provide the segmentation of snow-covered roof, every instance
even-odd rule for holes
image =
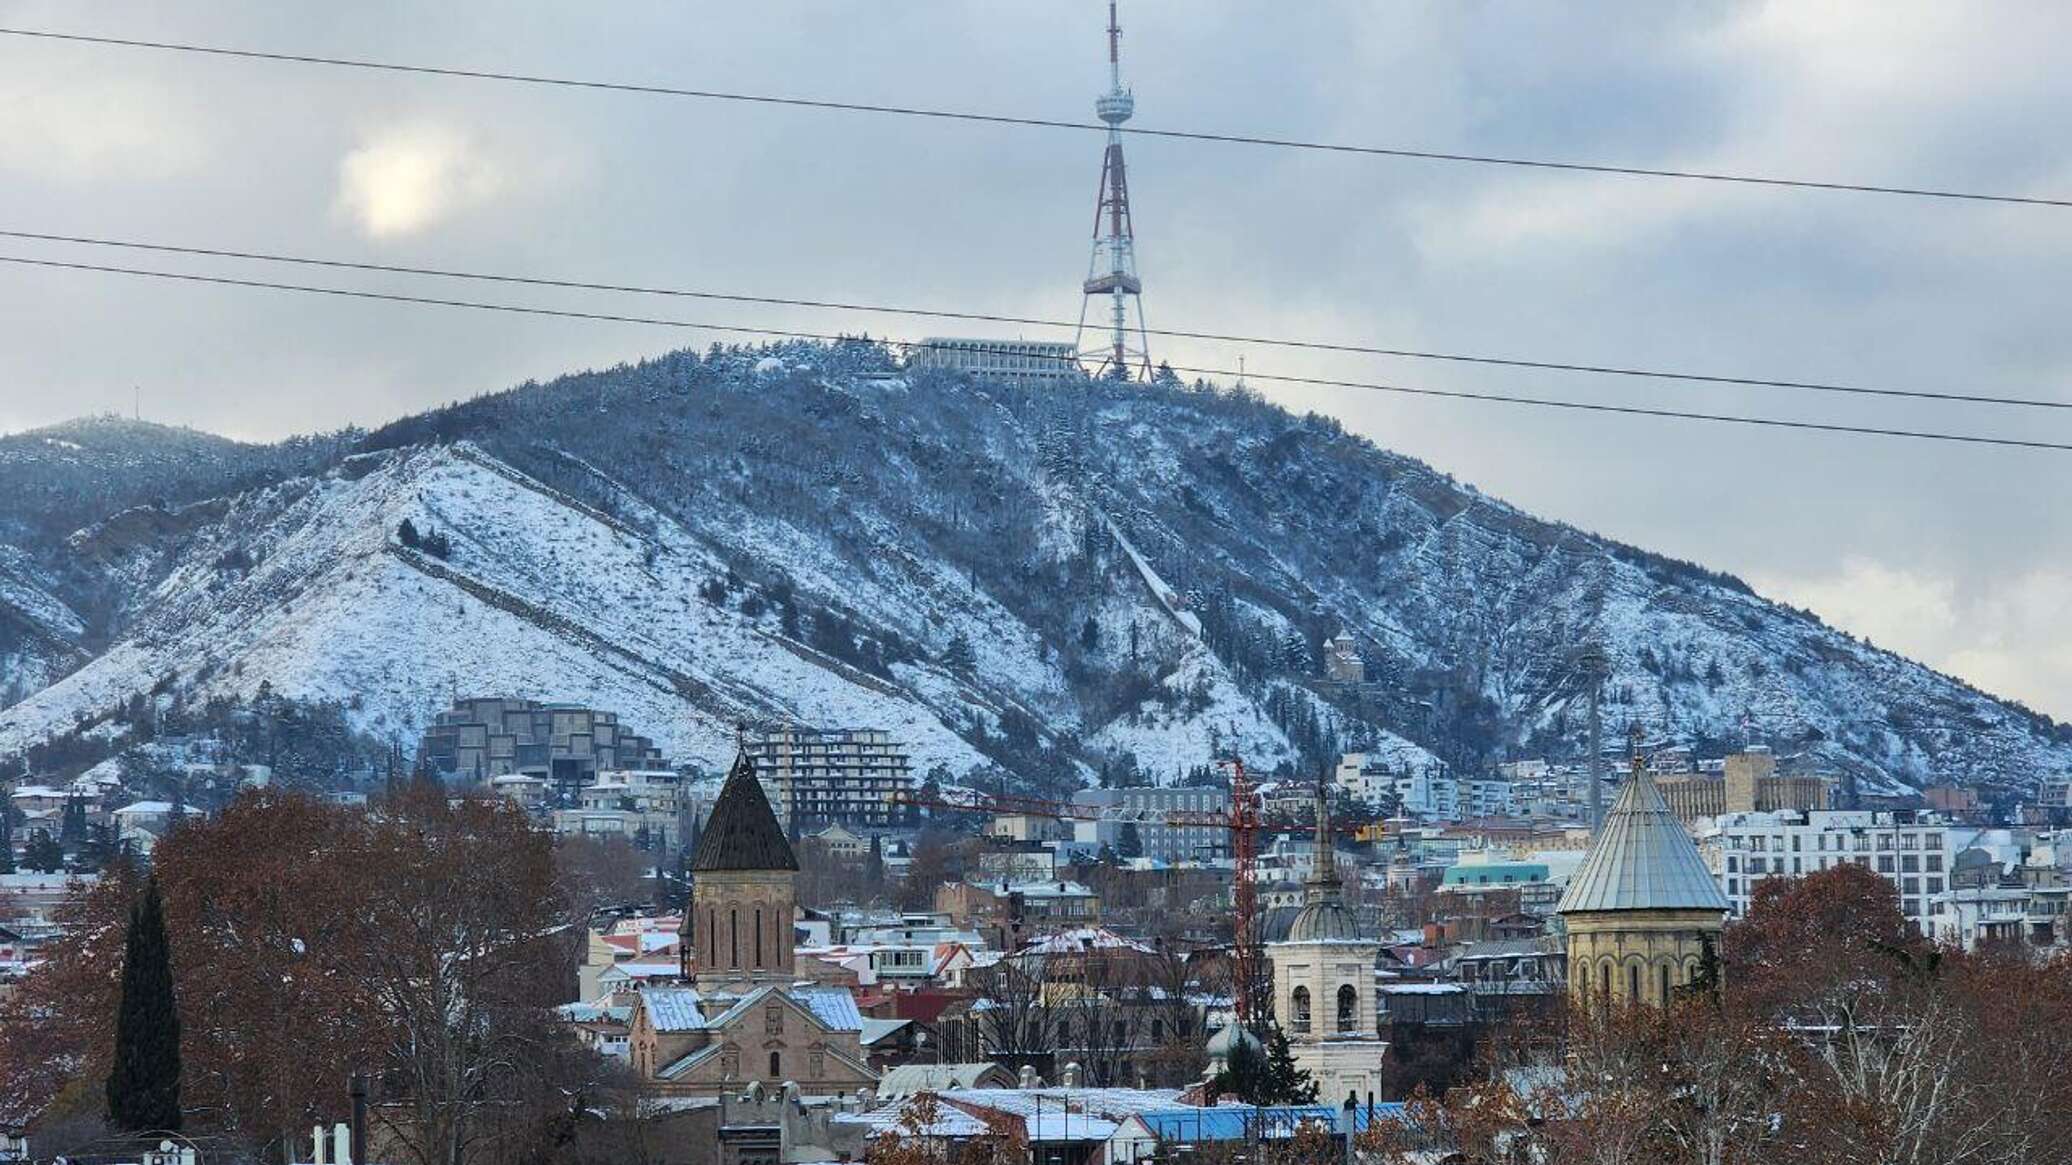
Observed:
[[[895,1033],[900,1029],[914,1022],[910,1019],[899,1018],[887,1019],[865,1017],[861,1021],[860,1043],[867,1047]]]
[[[1081,927],[1043,935],[1033,940],[1017,954],[1075,954],[1087,949],[1127,949],[1149,953],[1150,947],[1101,927]]]
[[[894,1067],[887,1071],[878,1085],[877,1094],[881,1099],[897,1099],[919,1092],[974,1088],[990,1074],[997,1078],[1007,1073],[993,1062],[944,1064],[910,1064]]]
[[[707,1025],[700,1003],[700,995],[695,989],[683,987],[652,987],[641,992],[641,999],[653,1027],[659,1032],[678,1032],[703,1030]]]
[[[845,988],[832,986],[801,986],[792,987],[789,993],[810,1010],[830,1029],[841,1031],[861,1031],[865,1025],[852,993]]]
[[[118,815],[169,815],[174,809],[172,802],[161,800],[140,800],[113,811]],[[194,815],[201,812],[191,806],[181,806],[181,812],[186,815]]]
[[[1689,833],[1670,810],[1649,774],[1641,768],[1627,779],[1580,868],[1573,874],[1556,913],[1634,910],[1700,910],[1725,912],[1729,905]]]
[[[934,1119],[921,1128],[910,1128],[906,1119],[906,1104],[902,1102],[859,1113],[837,1114],[830,1118],[832,1123],[867,1126],[871,1131],[865,1135],[872,1138],[896,1135],[914,1135],[958,1139],[985,1136],[989,1131],[988,1126],[978,1118],[951,1105],[937,1105]]]

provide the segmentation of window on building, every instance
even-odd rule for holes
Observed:
[[[1913,873],[1918,872],[1919,860],[1918,856],[1914,854],[1903,854],[1901,858],[1901,873]]]
[[[781,1067],[781,1054],[777,1051],[770,1051],[769,1056],[769,1077],[774,1080],[781,1080],[782,1076]]]
[[[1351,1032],[1357,1029],[1358,1021],[1358,995],[1356,989],[1349,984],[1340,986],[1337,993],[1337,1030],[1341,1032]]]
[[[1298,986],[1293,991],[1291,997],[1291,1027],[1298,1032],[1306,1032],[1310,1031],[1311,1013],[1310,995],[1306,988]]]
[[[1883,874],[1890,874],[1895,872],[1894,860],[1891,854],[1879,854],[1877,861],[1877,870]]]
[[[1640,965],[1636,962],[1628,965],[1628,997],[1630,1001],[1637,1002],[1641,999]]]

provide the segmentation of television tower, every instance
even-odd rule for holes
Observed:
[[[1083,288],[1082,309],[1075,341],[1083,360],[1093,367],[1095,376],[1129,380],[1149,377],[1148,340],[1140,300],[1141,285],[1136,268],[1121,127],[1134,114],[1134,95],[1122,85],[1119,60],[1120,33],[1116,0],[1110,0],[1109,44],[1110,88],[1096,99],[1096,114],[1109,128],[1098,194],[1091,262]],[[1104,298],[1108,318],[1106,343],[1090,348],[1086,342],[1088,313]],[[1135,309],[1134,336],[1130,320],[1132,305]]]

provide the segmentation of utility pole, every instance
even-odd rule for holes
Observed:
[[[1588,726],[1587,789],[1588,820],[1591,836],[1595,836],[1603,822],[1602,727],[1600,703],[1603,685],[1609,673],[1609,660],[1601,645],[1594,640],[1585,644],[1576,657],[1576,666],[1586,685]]]

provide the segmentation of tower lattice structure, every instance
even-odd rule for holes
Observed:
[[[1084,362],[1099,376],[1123,379],[1149,378],[1148,337],[1141,304],[1141,281],[1137,273],[1133,229],[1121,127],[1134,113],[1134,95],[1122,85],[1119,59],[1120,31],[1115,0],[1110,0],[1109,44],[1110,88],[1096,99],[1096,115],[1108,128],[1095,220],[1091,261],[1083,287],[1083,301],[1075,341]],[[1106,333],[1104,342],[1089,343],[1089,314],[1094,314],[1093,334]],[[1106,310],[1105,328],[1096,308]]]

